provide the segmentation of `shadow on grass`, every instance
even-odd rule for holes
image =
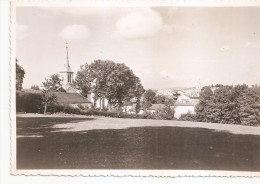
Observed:
[[[17,120],[17,127],[16,131],[17,135],[22,137],[25,136],[44,136],[52,131],[56,131],[61,129],[57,128],[52,128],[53,125],[60,124],[73,123],[77,123],[83,121],[94,121],[95,119],[96,118],[85,117],[87,118],[83,118],[63,117],[19,117],[15,120]]]
[[[49,123],[37,119],[37,123],[31,118],[27,120],[18,118],[18,134],[29,133],[37,133],[44,134],[44,137],[32,138],[25,137],[17,139],[17,169],[173,169],[202,170],[223,170],[246,171],[260,171],[260,136],[248,135],[237,135],[225,132],[216,132],[213,130],[198,128],[166,127],[138,127],[123,129],[92,130],[79,132],[52,132],[51,125],[58,123],[69,123],[81,121],[86,121],[86,119],[66,118],[53,120],[51,118]],[[32,127],[41,129],[31,129]]]

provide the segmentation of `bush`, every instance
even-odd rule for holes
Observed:
[[[138,119],[163,119],[167,120],[165,119],[171,120],[169,119],[174,119],[174,111],[170,109],[164,108],[163,107],[162,111],[157,111],[157,113],[153,114],[146,112],[143,114],[131,114],[125,113],[120,110],[115,109],[111,111],[103,110],[91,109],[87,109],[83,110],[79,108],[75,108],[70,106],[65,105],[52,105],[48,107],[48,112],[53,114],[54,113],[63,112],[61,113],[74,114],[79,114],[88,116],[91,115],[101,116],[117,118],[121,118]]]
[[[168,120],[172,120],[175,119],[174,115],[175,111],[170,108],[169,106],[164,106],[166,107],[160,108],[158,110],[157,109],[153,115],[152,113],[153,118],[152,119]]]
[[[191,113],[192,112],[187,112],[189,113],[182,114],[179,119],[179,120],[184,121],[196,121],[196,115]]]
[[[41,95],[37,93],[30,93],[20,92],[16,92],[16,112],[36,113],[39,113],[43,111],[42,106]]]

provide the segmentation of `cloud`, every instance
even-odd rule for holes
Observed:
[[[117,34],[127,39],[138,39],[145,38],[153,36],[158,32],[162,30],[163,31],[170,31],[170,27],[169,26],[164,24],[161,17],[159,13],[156,12],[149,8],[145,8],[143,9],[139,9],[126,15],[126,16],[122,18],[117,21],[116,26]]]
[[[72,25],[65,27],[59,34],[59,36],[66,40],[75,40],[84,39],[88,37],[89,33],[88,28],[84,25]]]
[[[18,25],[17,23],[16,28],[16,37],[18,40],[22,40],[28,36],[28,32],[26,31],[28,31],[28,27],[25,25]]]

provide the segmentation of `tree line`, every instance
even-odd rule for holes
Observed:
[[[73,86],[80,91],[81,95],[86,97],[90,92],[94,93],[94,98],[95,102],[99,99],[108,99],[109,110],[113,108],[119,109],[126,104],[130,99],[135,98],[137,103],[135,107],[136,114],[138,113],[142,107],[145,111],[154,104],[164,104],[166,108],[158,111],[171,115],[175,113],[171,111],[170,106],[174,104],[174,99],[163,96],[159,96],[152,90],[144,90],[140,80],[133,72],[131,69],[123,64],[117,63],[110,61],[96,60],[90,64],[86,64],[82,65],[76,75]],[[251,87],[244,85],[231,86],[218,84],[215,90],[210,86],[203,87],[201,91],[199,103],[195,107],[195,114],[188,113],[184,114],[179,118],[182,120],[187,120],[205,122],[250,125],[260,125],[260,87],[256,85]],[[62,80],[58,74],[54,74],[43,82],[44,89],[41,94],[41,101],[46,113],[47,106],[54,103],[56,98],[54,94],[49,92],[64,92],[62,85]],[[22,89],[22,85],[25,74],[24,69],[18,64],[16,59],[16,88],[18,91]],[[32,89],[38,90],[40,87],[33,85]]]
[[[230,124],[255,125],[260,125],[260,87],[256,85],[251,87],[245,85],[228,86],[230,85],[219,85],[217,89],[213,91],[210,87],[203,87],[200,94],[200,98],[199,102],[195,107],[195,115],[189,113],[181,116],[180,120],[189,120],[203,122],[219,123]]]

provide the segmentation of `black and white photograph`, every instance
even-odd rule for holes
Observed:
[[[135,6],[126,4],[103,6],[97,4],[57,3],[12,3],[11,41],[12,91],[12,174],[37,174],[92,175],[171,176],[195,174],[226,176],[260,176],[260,6],[185,6],[146,4]]]

